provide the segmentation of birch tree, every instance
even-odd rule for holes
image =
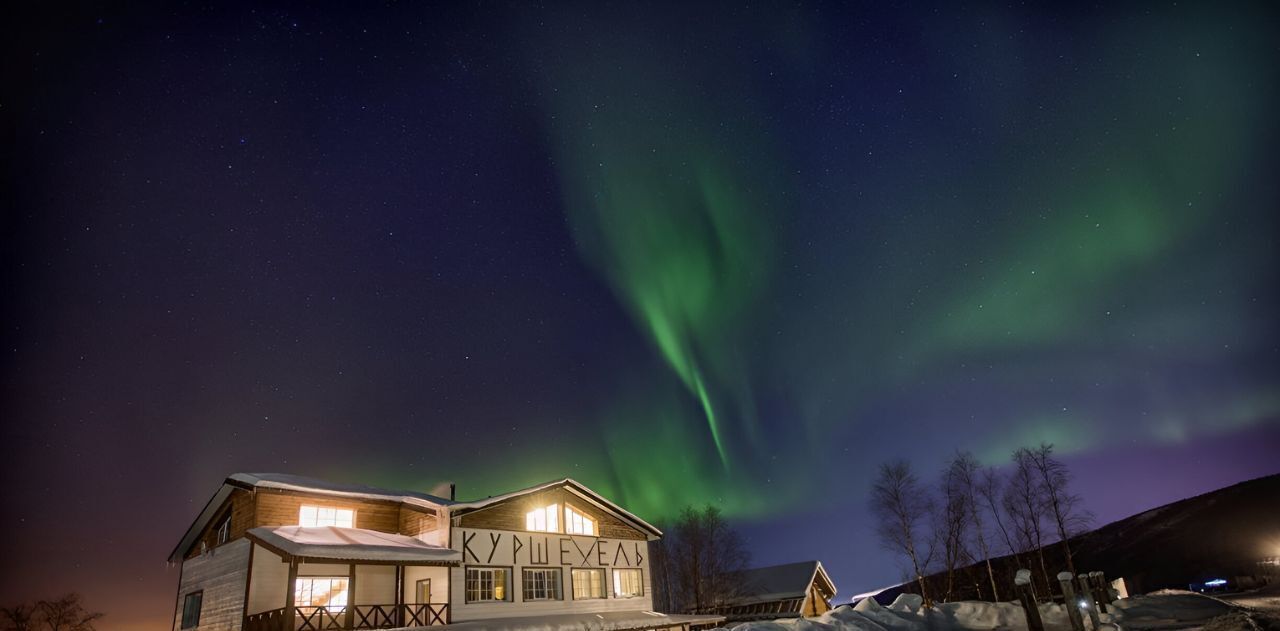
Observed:
[[[921,548],[921,522],[929,515],[931,503],[928,495],[906,461],[898,460],[881,465],[872,487],[870,508],[877,521],[877,535],[882,546],[891,551],[905,556],[909,562],[926,608],[932,606],[924,575],[927,559]]]
[[[999,602],[998,590],[991,560],[991,551],[988,545],[983,517],[983,506],[979,501],[981,481],[978,479],[982,468],[970,452],[958,452],[948,468],[949,474],[954,480],[962,499],[966,513],[970,519],[975,542],[984,561],[992,593],[992,602]]]
[[[1041,443],[1039,447],[1033,449],[1025,448],[1021,450],[1024,459],[1028,461],[1037,475],[1040,492],[1044,502],[1047,515],[1059,538],[1067,564],[1067,568],[1074,576],[1076,573],[1069,538],[1086,529],[1092,519],[1092,514],[1083,508],[1081,496],[1071,492],[1069,488],[1072,477],[1069,469],[1065,464],[1053,457],[1053,444]]]

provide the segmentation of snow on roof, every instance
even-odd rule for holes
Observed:
[[[608,509],[621,515],[638,526],[656,536],[661,536],[662,532],[654,526],[593,491],[584,485],[571,478],[563,478],[515,491],[470,502],[453,502],[450,506],[451,510],[458,511],[477,510],[508,499],[562,485],[568,485],[579,493],[601,504]]]
[[[412,537],[357,528],[284,526],[280,527],[259,527],[248,530],[249,536],[261,544],[296,557],[361,561],[385,561],[455,563],[461,561],[461,553],[451,549],[429,544]]]
[[[363,499],[385,500],[409,503],[433,508],[446,507],[455,503],[450,500],[419,492],[385,489],[361,485],[336,483],[289,474],[271,473],[235,473],[227,479],[258,488],[273,488],[289,490],[314,492]]]
[[[723,622],[723,616],[665,614],[649,611],[620,611],[613,612],[561,614],[499,618],[450,623],[447,628],[451,630],[522,631],[623,631],[660,628],[682,624],[711,624]],[[409,627],[413,629],[430,629],[427,627]]]
[[[741,576],[742,596],[732,602],[736,605],[741,605],[799,598],[804,598],[809,587],[816,577],[821,576],[834,595],[835,588],[818,561],[814,560],[757,568],[745,571]]]

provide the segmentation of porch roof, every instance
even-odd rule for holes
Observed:
[[[253,528],[246,533],[249,538],[278,554],[302,559],[399,563],[431,565],[458,565],[461,560],[461,552],[427,543],[413,537],[358,528],[283,526]]]

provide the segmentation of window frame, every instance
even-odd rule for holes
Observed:
[[[228,512],[217,524],[215,531],[215,545],[221,545],[230,542],[230,530],[232,518],[231,512]]]
[[[302,503],[299,506],[298,526],[303,527],[328,527],[351,528],[357,527],[357,510],[354,508],[336,507]],[[335,510],[333,524],[319,524],[319,512],[322,510]],[[341,525],[339,518],[339,513],[349,512],[351,516],[350,525]],[[307,509],[313,509],[315,513],[312,525],[306,525],[304,517]]]
[[[521,590],[522,602],[552,602],[564,600],[563,585],[563,571],[561,567],[522,567],[522,573]],[[547,580],[545,586],[549,587],[554,583],[553,596],[542,598],[529,598],[530,588],[528,582],[530,574],[554,575],[554,581]]]
[[[202,611],[203,589],[185,593],[183,602],[182,617],[180,624],[180,629],[191,629],[199,626]],[[190,611],[189,606],[195,597],[194,620],[189,620]]]
[[[613,598],[618,599],[640,598],[645,595],[643,580],[643,570],[640,568],[613,568]],[[635,594],[621,595],[618,590],[619,582],[618,575],[623,572],[629,573],[634,572],[637,577],[636,587],[637,591]]]
[[[605,568],[571,568],[570,575],[570,587],[571,599],[575,601],[596,600],[608,599],[609,591],[606,576]],[[594,574],[600,577],[600,596],[587,596],[579,597],[577,593],[577,584],[573,576],[578,573],[589,573]]]
[[[351,588],[351,577],[346,575],[310,575],[306,576],[296,576],[294,585],[295,607],[323,607],[327,610],[332,611],[344,611],[352,599]],[[304,604],[297,598],[300,583],[304,581],[315,581],[317,580],[326,580],[330,581],[339,580],[345,581],[346,602],[340,606],[328,604],[324,605]],[[333,593],[331,588],[330,593]]]
[[[565,502],[563,511],[564,527],[562,532],[573,535],[599,537],[599,527],[598,520],[592,517],[585,512]],[[590,528],[591,532],[581,532],[570,529],[573,522],[570,514],[578,516],[581,524],[590,524]]]
[[[563,532],[560,521],[562,517],[562,506],[559,502],[539,507],[525,513],[525,527],[527,532],[541,532],[556,533]],[[539,529],[536,522],[540,517],[545,528]]]
[[[463,576],[464,604],[481,603],[491,603],[514,602],[512,586],[514,573],[512,566],[465,566]],[[503,599],[492,598],[488,599],[473,599],[471,595],[472,590],[468,584],[470,580],[469,575],[473,570],[479,572],[490,571],[503,571],[505,575],[503,590],[505,595]],[[493,580],[493,585],[497,586],[497,581]]]

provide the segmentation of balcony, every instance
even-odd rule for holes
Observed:
[[[292,625],[288,624],[286,608],[278,608],[245,616],[242,631],[337,631],[396,628],[410,626],[435,626],[448,624],[449,618],[449,605],[445,603],[429,603],[425,604],[367,604],[348,607],[318,607],[300,606],[295,608]]]

